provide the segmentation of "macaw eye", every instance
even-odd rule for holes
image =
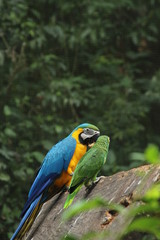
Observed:
[[[94,130],[90,129],[91,128],[86,128],[84,132],[85,133],[88,135],[93,135],[94,134]]]

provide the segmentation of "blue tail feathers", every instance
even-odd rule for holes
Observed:
[[[30,216],[36,207],[41,197],[41,194],[39,197],[34,200],[34,201],[30,206],[23,217],[18,227],[14,233],[11,239],[12,240],[16,239],[16,238],[23,226],[26,221]]]

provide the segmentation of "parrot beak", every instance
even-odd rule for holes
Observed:
[[[94,146],[95,142],[88,144],[89,149],[90,148]]]
[[[81,134],[80,135],[81,141],[82,139],[83,144],[85,144],[90,147],[92,147],[100,135],[100,131],[94,130],[89,128],[85,128]]]

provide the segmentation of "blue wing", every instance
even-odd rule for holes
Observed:
[[[21,217],[23,217],[25,213],[31,204],[44,190],[45,189],[61,174],[63,170],[67,170],[68,166],[73,155],[76,147],[76,141],[72,136],[68,136],[68,137],[59,142],[50,149],[52,150],[49,151],[44,159],[40,169],[32,185],[28,195],[28,199],[21,214]]]

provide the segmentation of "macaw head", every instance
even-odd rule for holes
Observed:
[[[83,144],[83,145],[92,146],[92,144],[96,142],[96,141],[100,135],[100,131],[96,126],[89,123],[84,123],[78,126],[73,130],[71,134],[76,140],[77,141]]]

